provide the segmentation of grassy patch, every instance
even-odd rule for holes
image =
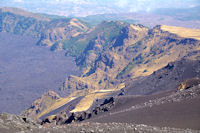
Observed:
[[[181,37],[188,38],[192,38],[198,40],[200,40],[200,30],[198,29],[191,29],[180,27],[170,26],[162,25],[161,28],[163,31],[167,31],[171,33],[176,34]]]

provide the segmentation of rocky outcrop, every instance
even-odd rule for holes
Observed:
[[[69,114],[63,113],[61,113],[44,118],[42,122],[42,125],[49,124],[61,125],[65,124],[69,124],[75,122],[79,122],[89,119],[94,116],[99,114],[100,113],[106,112],[110,110],[114,105],[114,98],[112,97],[109,98],[104,100],[103,103],[98,106],[96,106],[92,109],[90,110],[92,111],[75,112]]]
[[[177,89],[179,90],[183,90],[188,89],[199,84],[200,84],[200,80],[197,76],[196,78],[188,79],[183,82],[179,85]]]

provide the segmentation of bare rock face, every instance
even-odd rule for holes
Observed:
[[[177,89],[179,90],[183,90],[188,89],[199,84],[200,84],[200,80],[197,76],[196,78],[188,79],[183,82],[179,85]]]

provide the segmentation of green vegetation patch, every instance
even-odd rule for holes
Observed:
[[[78,38],[72,38],[68,40],[64,40],[62,41],[63,45],[63,49],[67,51],[67,53],[65,54],[72,56],[77,57],[81,55],[82,52],[83,54],[84,49],[88,46],[89,42],[88,40],[78,40]]]
[[[118,79],[123,77],[123,76],[128,74],[134,67],[136,65],[140,64],[144,62],[144,58],[141,53],[139,55],[134,58],[133,59],[122,71],[118,74],[116,78],[118,78]]]

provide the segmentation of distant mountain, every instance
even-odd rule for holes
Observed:
[[[181,9],[177,9],[171,8],[173,9],[158,9],[154,11],[148,12],[138,12],[122,13],[102,14],[86,16],[87,17],[80,17],[78,18],[84,21],[85,21],[94,25],[96,25],[102,22],[103,21],[114,21],[118,20],[130,23],[139,24],[145,25],[145,26],[149,27],[153,27],[157,25],[162,25],[177,26],[189,28],[200,29],[200,25],[199,8],[197,7],[195,8]]]
[[[41,32],[44,31],[47,24],[47,23],[51,20],[38,14],[31,13],[17,8],[1,8],[0,11],[2,17],[0,19],[1,24],[0,27],[0,32],[11,32],[16,34],[25,35],[31,35],[35,37],[39,37],[41,36]]]
[[[162,8],[154,10],[152,13],[162,15],[170,16],[179,20],[186,21],[196,20],[200,20],[200,6],[195,6],[197,7],[187,8],[178,9],[176,8]]]
[[[5,7],[17,7],[34,12],[44,13],[56,15],[71,17],[76,16],[84,16],[96,14],[109,13],[115,13],[119,12],[119,6],[118,6],[114,4],[116,2],[112,1],[108,1],[106,2],[94,0],[90,1],[86,0],[76,1],[78,0],[67,0],[69,1],[61,0],[49,0],[43,1],[39,0],[31,1],[18,1],[6,0],[8,1],[2,0],[4,1],[0,1],[0,5]],[[126,10],[121,8],[121,10],[125,11]]]
[[[55,34],[60,34],[56,36],[58,37],[59,36],[64,39],[66,36],[66,38],[72,35],[74,36],[76,33],[76,35],[80,34],[77,32],[85,31],[89,28],[83,24],[76,19],[67,18],[56,16],[44,14],[41,14],[31,13],[21,9],[15,8],[0,8],[1,18],[0,20],[2,24],[0,27],[0,32],[10,32],[15,34],[26,35],[30,35],[34,37],[40,38],[44,39],[49,36],[52,38],[49,38],[50,42],[46,43],[45,42],[45,41],[39,43],[47,45],[51,45],[51,41],[55,41],[53,36]],[[63,32],[62,35],[58,32]],[[49,35],[48,32],[52,32]],[[58,39],[60,38],[55,38],[56,39],[60,40]],[[64,30],[65,28],[65,31],[61,31]]]
[[[64,16],[76,16],[76,17],[92,15],[110,13],[118,14],[119,13],[141,12],[150,12],[158,8],[171,8],[175,9],[175,8],[179,9],[188,8],[196,6],[199,6],[199,2],[196,0],[186,0],[188,1],[172,0],[165,1],[159,0],[152,1],[146,0],[134,0],[136,1],[130,0],[80,0],[41,0],[28,1],[26,0],[1,0],[0,2],[0,6],[9,7],[16,7],[21,8],[34,12],[45,13]]]
[[[110,13],[91,15],[83,17],[79,17],[79,19],[92,24],[95,25],[99,24],[103,21],[114,21],[119,20],[125,22],[137,24],[142,24],[148,27],[153,27],[157,25],[162,25],[177,26],[189,28],[196,28],[200,29],[200,16],[199,11],[200,13],[200,7],[198,6],[194,7],[188,8],[161,8],[155,9],[151,11],[147,12],[139,12],[119,13]]]
[[[20,35],[29,35],[38,38],[39,40],[37,44],[39,45],[52,46],[51,49],[52,51],[60,46],[62,50],[62,43],[59,43],[59,41],[70,40],[70,39],[80,35],[88,31],[91,26],[87,23],[74,18],[67,18],[56,16],[44,14],[37,14],[28,12],[21,9],[15,8],[0,8],[0,13],[2,17],[0,19],[1,23],[2,23],[0,27],[0,32],[9,32]]]

